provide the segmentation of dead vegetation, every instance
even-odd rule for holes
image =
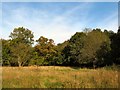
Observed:
[[[117,88],[118,86],[118,74],[117,70],[107,70],[102,68],[100,69],[80,69],[82,68],[75,69],[70,67],[66,67],[50,66],[43,66],[39,67],[33,66],[31,67],[20,67],[22,68],[16,67],[3,67],[2,70],[2,79],[3,83],[2,87],[5,88]]]

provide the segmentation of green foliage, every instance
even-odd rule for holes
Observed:
[[[14,56],[17,61],[19,66],[21,66],[25,65],[25,64],[31,57],[30,58],[31,54],[31,49],[32,51],[31,46],[28,45],[23,43],[18,43],[20,44],[16,44],[12,46],[11,45],[11,49],[13,56]],[[18,59],[16,59],[16,58],[17,58]]]
[[[99,64],[107,64],[107,60],[108,60],[107,56],[109,55],[110,49],[110,44],[108,44],[105,42],[103,42],[100,47],[99,50],[96,51],[97,63],[97,64],[101,65]],[[108,65],[110,63],[109,61]]]
[[[83,32],[77,32],[68,40],[64,42],[57,45],[55,45],[54,40],[46,38],[47,37],[41,36],[37,41],[36,39],[37,44],[34,46],[32,46],[33,42],[34,42],[33,38],[34,36],[32,32],[28,29],[26,29],[22,27],[18,27],[13,30],[13,32],[11,32],[10,37],[11,39],[8,40],[0,39],[0,41],[2,44],[2,48],[1,53],[2,61],[2,65],[5,66],[5,65],[12,66],[19,66],[38,65],[36,66],[45,65],[57,65],[62,66],[60,65],[67,66],[79,66],[84,67],[82,66],[89,67],[99,67],[112,65],[113,63],[118,64],[120,64],[120,28],[119,28],[117,33],[115,33],[112,31],[104,30],[104,32],[100,31],[102,30],[98,28],[95,29],[85,28]]]
[[[118,32],[111,37],[111,44],[112,52],[111,50],[112,58],[114,61],[112,61],[116,64],[120,64],[120,28],[119,26]]]
[[[12,55],[12,59],[10,59],[14,61],[12,61],[13,63],[17,62],[19,66],[22,66],[26,64],[31,57],[32,47],[31,46],[33,42],[33,37],[34,37],[31,31],[22,27],[18,27],[20,28],[15,28],[11,34],[10,35],[11,38],[10,43],[11,46],[10,47]]]
[[[56,53],[55,48],[54,41],[52,39],[48,39],[42,36],[36,41],[38,42],[36,46],[35,45],[35,50],[38,54],[40,58],[41,56],[44,60],[43,65],[52,65],[53,63],[53,58]]]
[[[83,47],[84,38],[86,37],[85,33],[81,32],[77,32],[76,34],[71,37],[67,46],[65,47],[63,51],[64,55],[64,60],[65,60],[63,64],[68,65],[74,65],[72,66],[76,65],[79,65],[80,61],[79,63],[80,60],[79,55],[81,55],[81,50]]]
[[[11,41],[7,40],[1,39],[2,45],[2,61],[3,65],[10,65],[11,55],[10,42]]]
[[[67,45],[68,45],[69,41],[65,41],[65,42],[58,44],[55,48],[55,49],[57,52],[54,58],[53,57],[54,61],[54,64],[57,65],[63,65],[63,64],[65,60],[63,56],[64,56],[64,53],[62,52]]]
[[[107,63],[111,63],[113,61],[108,61],[108,57],[107,57],[109,54],[111,49],[110,46],[110,40],[108,36],[99,29],[97,28],[98,29],[94,29],[91,31],[90,29],[84,33],[82,32],[78,32],[70,38],[68,45],[64,48],[63,52],[64,60],[63,64],[65,65],[76,66],[86,65],[90,66],[97,65],[97,66],[106,65]]]
[[[84,45],[84,46],[81,51],[82,56],[82,60],[81,61],[86,64],[87,63],[94,63],[92,64],[96,63],[95,64],[99,62],[100,62],[103,63],[104,63],[104,62],[103,58],[104,60],[104,57],[102,56],[107,55],[108,51],[110,51],[110,41],[108,36],[103,33],[100,29],[96,29],[95,31],[95,29],[89,33],[88,34],[85,40]],[[103,59],[103,61],[103,62],[102,61]]]
[[[0,38],[0,65],[2,65],[2,40]]]
[[[35,51],[35,48],[32,53],[31,61],[30,59],[29,65],[35,65],[40,66],[38,65],[43,65],[44,60],[45,59],[37,54],[39,53]]]
[[[9,36],[12,40],[14,44],[17,43],[22,43],[29,44],[29,45],[33,44],[33,40],[34,42],[33,37],[34,37],[32,32],[28,29],[26,29],[22,27],[17,27],[19,28],[16,28],[12,31],[14,32],[11,32],[10,36]]]

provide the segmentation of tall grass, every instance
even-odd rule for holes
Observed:
[[[61,67],[55,66],[57,67],[51,66],[42,66],[40,67],[21,67],[23,68],[15,67],[3,67],[2,70],[2,87],[5,88],[117,88],[118,86],[118,74],[117,70],[107,69],[102,68],[100,69],[83,69],[79,68],[75,69],[70,67]]]

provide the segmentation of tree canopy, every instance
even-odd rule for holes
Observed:
[[[34,41],[33,38],[34,37],[32,32],[28,29],[22,28],[24,27],[18,27],[20,28],[15,28],[11,34],[10,33],[10,38],[12,38],[8,41],[10,41],[10,48],[9,46],[10,50],[10,51],[12,55],[13,62],[17,62],[19,66],[19,67],[25,65],[25,63],[29,60],[30,56],[30,54],[33,42]]]
[[[17,66],[22,67],[20,66],[37,65],[55,65],[70,66],[89,67],[102,67],[108,65],[116,64],[120,64],[120,26],[117,33],[115,33],[112,31],[104,30],[103,32],[101,29],[97,28],[94,29],[86,28],[81,32],[77,32],[68,40],[63,42],[56,45],[55,44],[53,39],[49,39],[43,36],[40,36],[36,41],[32,38],[34,38],[33,32],[30,30],[26,28],[21,27],[15,28],[10,34],[10,39],[6,40],[4,39],[0,39],[0,41],[2,44],[2,65],[5,66]],[[34,44],[35,41],[38,44]]]

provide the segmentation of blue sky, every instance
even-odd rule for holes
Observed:
[[[44,36],[48,38],[54,39],[55,43],[60,43],[68,39],[76,32],[84,31],[82,30],[85,28],[100,28],[103,30],[105,29],[112,30],[115,32],[117,32],[118,22],[118,3],[116,2],[72,2],[15,2],[17,3],[13,2],[3,2],[2,5],[2,38],[8,39],[10,34],[10,32],[12,32],[14,28],[21,27],[23,27],[22,26],[31,30],[34,32],[35,39],[37,39],[41,36]]]

